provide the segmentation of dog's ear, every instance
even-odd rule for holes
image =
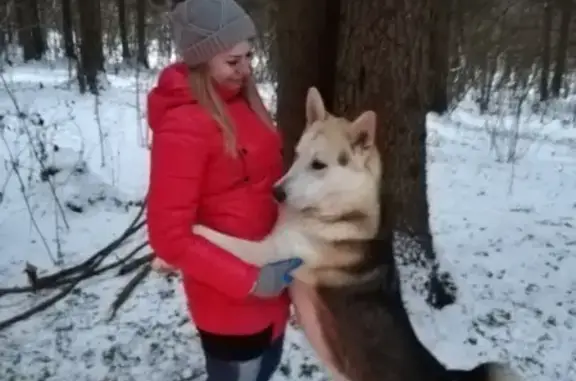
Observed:
[[[306,105],[306,114],[307,124],[310,125],[315,122],[325,120],[327,116],[327,113],[325,107],[324,102],[318,90],[314,87],[310,87],[307,94]]]
[[[351,125],[351,129],[350,133],[352,149],[355,150],[369,150],[375,143],[376,123],[377,125],[376,114],[374,111],[368,110],[363,113],[354,120]]]

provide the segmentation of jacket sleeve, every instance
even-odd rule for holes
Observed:
[[[206,238],[192,234],[192,227],[195,221],[200,190],[209,157],[208,139],[202,136],[202,129],[180,120],[167,120],[154,132],[151,148],[149,187],[147,203],[147,226],[150,245],[158,257],[177,268],[183,273],[228,295],[235,298],[247,297],[257,278],[259,269],[210,242]],[[183,125],[189,128],[184,130]]]

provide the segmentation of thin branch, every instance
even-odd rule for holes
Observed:
[[[17,112],[17,114],[22,125],[23,129],[26,133],[33,153],[41,168],[42,172],[46,171],[46,168],[39,154],[34,146],[33,141],[32,135],[27,125],[21,117],[23,113],[14,94],[11,90],[4,76],[0,72],[0,79]],[[64,209],[62,206],[56,193],[56,190],[53,183],[48,179],[47,182],[49,186],[62,217],[67,230],[71,229],[70,228],[65,213]]]
[[[17,164],[16,158],[15,158],[3,132],[2,133],[4,121],[0,121],[0,136],[5,146],[9,156],[12,171],[14,172],[18,181],[20,185],[20,190],[22,195],[29,215],[32,223],[40,238],[49,256],[54,264],[56,264],[57,260],[52,253],[51,249],[38,224],[36,220],[31,206],[28,198],[26,194],[26,188],[25,183],[19,171]]]
[[[76,274],[84,272],[87,269],[94,268],[94,263],[96,263],[99,258],[105,258],[122,244],[128,238],[134,234],[145,225],[145,221],[139,221],[143,214],[144,210],[144,204],[129,226],[123,234],[98,251],[83,262],[77,265],[62,270],[50,275],[39,278],[36,283],[35,288],[27,287],[17,287],[0,289],[0,297],[4,295],[17,293],[30,292],[38,289],[49,288],[46,285],[57,283],[59,279],[69,278]]]
[[[47,309],[70,294],[75,287],[83,280],[87,279],[96,274],[98,274],[117,266],[109,265],[99,269],[99,265],[123,242],[143,226],[144,222],[139,223],[137,222],[142,214],[140,212],[135,219],[125,231],[122,235],[84,262],[81,268],[82,270],[78,276],[70,280],[59,293],[45,300],[39,304],[17,315],[5,320],[0,321],[0,331],[6,329],[19,322],[27,319]],[[145,245],[141,245],[122,260],[115,263],[117,265],[124,263],[140,249]],[[46,278],[56,279],[55,274],[49,277],[39,278],[34,282],[36,286]],[[67,271],[61,271],[60,274],[65,273],[76,273],[69,268]],[[149,255],[145,257],[149,262],[153,256]],[[117,306],[119,307],[126,299],[125,299]],[[123,293],[128,292],[124,288]],[[142,280],[144,277],[139,274]],[[128,294],[133,291],[134,285],[132,289]],[[75,266],[76,270],[80,266]]]

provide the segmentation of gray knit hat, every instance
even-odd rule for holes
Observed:
[[[253,21],[240,5],[233,0],[185,0],[176,4],[171,13],[172,30],[176,46],[180,54],[186,63],[191,66],[206,62],[216,55],[233,47],[238,43],[256,36],[256,29]]]

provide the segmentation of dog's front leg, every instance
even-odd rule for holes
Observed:
[[[192,230],[194,234],[200,235],[220,247],[236,256],[244,261],[258,266],[262,266],[270,262],[276,261],[275,255],[276,251],[273,242],[269,239],[265,239],[261,241],[255,241],[247,240],[231,236],[217,231],[203,225],[194,225]]]
[[[316,257],[314,245],[301,233],[288,228],[278,228],[261,241],[252,241],[231,236],[220,232],[203,225],[194,225],[192,228],[193,233],[201,236],[207,239],[211,242],[236,256],[242,260],[257,266],[262,266],[275,261],[297,257],[302,258],[307,265],[313,264]]]

